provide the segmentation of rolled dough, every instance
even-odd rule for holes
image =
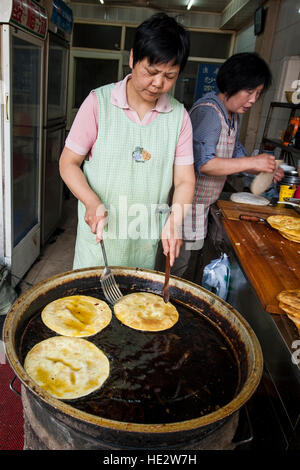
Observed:
[[[266,198],[259,196],[255,196],[254,194],[246,192],[241,192],[237,193],[233,193],[230,197],[230,199],[234,202],[247,204],[260,205],[268,205],[270,201]]]
[[[257,175],[252,182],[250,186],[250,189],[253,194],[257,196],[261,195],[263,192],[269,188],[272,182],[275,173],[279,167],[283,162],[283,160],[276,160],[275,163],[276,167],[273,173],[270,173],[262,172]]]

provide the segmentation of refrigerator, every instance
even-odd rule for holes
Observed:
[[[44,49],[47,30],[47,13],[43,6],[32,0],[1,0],[0,21],[1,98],[0,129],[1,162],[0,175],[2,183],[0,193],[0,262],[10,269],[12,286],[16,285],[32,265],[40,253],[41,219],[41,167],[43,132]]]
[[[68,70],[69,66],[70,40],[73,24],[73,17],[72,10],[61,0],[54,0],[48,3],[47,11],[48,15],[48,32],[45,44],[44,64],[45,76],[45,81],[43,135],[42,164],[41,223],[41,246],[45,245],[58,226],[61,217],[63,201],[64,187],[59,172],[59,158],[64,145],[66,131],[67,111]]]

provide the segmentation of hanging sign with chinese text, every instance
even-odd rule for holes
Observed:
[[[53,0],[53,4],[52,15],[51,14],[50,20],[61,29],[67,33],[70,34],[72,33],[73,23],[73,13],[71,9],[61,0]]]
[[[1,0],[2,5],[0,15],[0,23],[9,23],[30,33],[43,39],[45,39],[47,32],[47,14],[44,8],[34,0]]]

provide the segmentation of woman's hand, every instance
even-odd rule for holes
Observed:
[[[175,259],[179,256],[180,250],[182,243],[182,238],[180,228],[175,221],[174,215],[175,214],[171,213],[165,225],[162,230],[161,237],[163,251],[165,255],[170,254],[170,266],[173,266]]]
[[[248,157],[251,161],[252,165],[252,170],[258,173],[262,172],[273,173],[276,167],[275,160],[275,156],[270,154],[263,153],[256,156]]]
[[[107,211],[103,203],[98,200],[86,206],[86,210],[84,218],[85,222],[90,226],[91,232],[96,234],[96,241],[99,242],[102,238],[104,228],[107,222]]]
[[[243,172],[247,172],[253,174],[257,174],[261,172],[273,173],[276,167],[275,156],[271,154],[264,153],[254,156],[248,156],[236,158],[230,158],[226,159],[218,157],[211,158],[210,160],[200,167],[200,172],[206,175],[211,176],[226,176]]]
[[[276,171],[274,175],[273,180],[275,183],[278,182],[284,177],[284,173],[283,169],[279,167]]]
[[[172,201],[172,211],[162,231],[161,236],[162,245],[165,256],[170,252],[170,266],[172,267],[177,257],[179,256],[182,243],[182,225],[185,215],[189,210],[192,203],[195,189],[195,180],[194,165],[174,165],[173,181],[174,185],[174,189]]]
[[[256,169],[257,171],[268,172],[270,173],[275,171],[274,175],[273,180],[275,183],[279,181],[283,178],[284,174],[284,170],[280,167],[276,169],[276,167],[275,156],[268,154],[260,154],[259,156],[253,157],[255,163],[253,169]],[[260,170],[257,169],[260,168]]]

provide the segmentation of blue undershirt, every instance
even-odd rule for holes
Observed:
[[[221,122],[218,114],[216,110],[210,106],[203,105],[191,110],[190,115],[193,128],[193,139],[194,161],[195,171],[201,174],[200,171],[201,167],[211,159],[216,157],[216,149],[221,131]],[[212,92],[205,95],[194,104],[194,106],[202,102],[208,102],[217,106],[225,117],[225,120],[228,125],[228,132],[237,125],[237,130],[235,146],[233,153],[232,158],[238,158],[247,156],[247,152],[239,141],[239,134],[240,128],[239,117],[236,113],[230,122],[227,111],[224,105],[219,99],[216,93]]]

